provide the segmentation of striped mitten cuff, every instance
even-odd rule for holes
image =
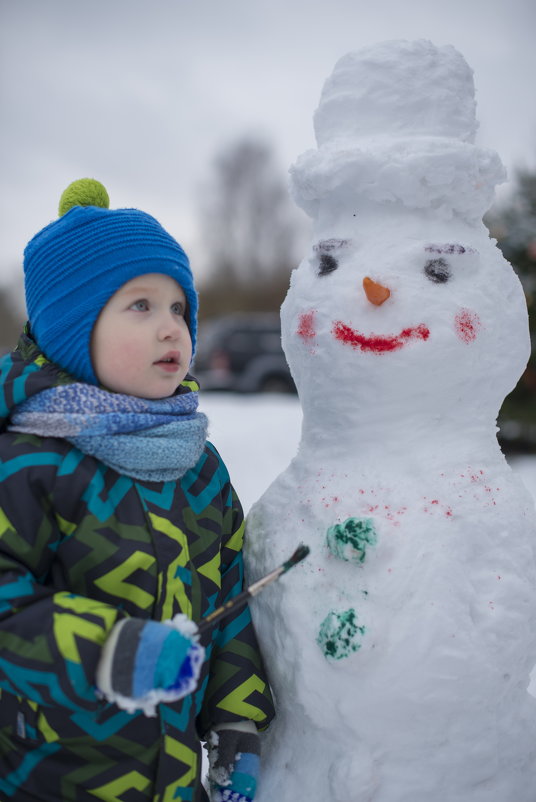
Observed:
[[[175,701],[185,696],[196,688],[204,656],[204,648],[197,643],[197,626],[185,616],[179,615],[171,621],[161,622],[132,618],[123,619],[114,626],[104,646],[97,671],[96,679],[98,691],[109,701],[130,712],[141,710],[148,716],[156,715],[156,705],[162,701]]]
[[[209,774],[212,796],[212,802],[251,802],[254,798],[256,791],[260,765],[260,740],[253,722],[245,721],[236,724],[222,725],[211,733],[209,741],[209,759],[210,767]]]

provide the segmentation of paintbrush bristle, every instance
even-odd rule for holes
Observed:
[[[299,562],[303,560],[309,554],[310,550],[308,546],[304,544],[300,544],[290,558],[284,563],[283,568],[285,572],[294,566]]]

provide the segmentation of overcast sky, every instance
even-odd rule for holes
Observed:
[[[364,45],[393,38],[424,38],[458,47],[475,72],[480,129],[478,143],[498,150],[511,175],[516,166],[536,165],[536,107],[534,81],[536,74],[536,3],[532,0],[249,0],[0,0],[1,126],[0,282],[10,281],[19,269],[24,245],[33,234],[56,216],[57,202],[64,187],[77,177],[94,176],[107,186],[113,207],[136,206],[155,215],[195,257],[199,250],[196,226],[201,188],[210,174],[211,161],[218,150],[244,135],[260,135],[274,145],[282,173],[306,149],[315,146],[311,119],[323,84],[340,55]]]

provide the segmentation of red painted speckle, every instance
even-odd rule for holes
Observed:
[[[297,331],[298,336],[307,341],[315,337],[316,333],[314,326],[314,322],[315,310],[301,314],[299,320],[299,325]]]
[[[425,341],[429,338],[430,334],[428,327],[423,324],[414,327],[406,328],[397,335],[374,335],[367,336],[353,329],[340,321],[334,323],[332,331],[334,337],[338,340],[364,352],[370,352],[378,354],[399,350],[411,340],[421,340]]]
[[[437,514],[438,508],[441,515],[442,513],[447,517],[452,517],[453,513],[450,507],[446,505],[438,499],[434,499],[429,502],[434,508],[430,508],[427,503],[428,501],[427,497],[423,497],[424,504],[423,509],[424,512],[431,515],[433,514]]]
[[[459,311],[455,317],[455,328],[457,336],[464,342],[468,344],[474,341],[477,337],[478,331],[481,327],[481,322],[477,313],[465,308]]]

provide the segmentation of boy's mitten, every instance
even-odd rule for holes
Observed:
[[[147,716],[156,715],[156,705],[162,701],[176,701],[195,689],[204,658],[204,648],[197,643],[198,638],[196,625],[184,615],[180,614],[169,621],[159,622],[134,618],[123,619],[115,625],[104,645],[96,676],[98,691],[109,701],[130,712],[142,709]]]
[[[251,802],[255,796],[260,764],[260,741],[255,725],[252,721],[244,721],[235,724],[221,725],[211,732],[208,742],[209,754],[209,776],[212,802]]]

